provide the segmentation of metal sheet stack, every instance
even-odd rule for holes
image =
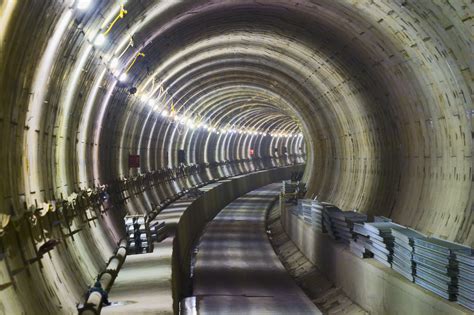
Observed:
[[[337,234],[336,231],[333,221],[333,217],[339,216],[339,213],[343,211],[339,209],[339,208],[331,204],[323,202],[322,204],[324,208],[323,209],[323,225],[328,234],[334,239],[337,240],[340,238]]]
[[[361,258],[369,258],[374,256],[370,250],[372,242],[368,236],[368,231],[364,227],[364,223],[354,223],[353,230],[353,238],[350,243],[350,249],[352,253]]]
[[[283,180],[282,191],[285,194],[291,193],[295,193],[297,185],[297,183],[289,180],[285,180],[284,182]]]
[[[449,300],[456,300],[456,296],[458,292],[458,263],[456,259],[456,252],[467,252],[467,248],[461,245],[435,238],[414,238],[414,248],[413,259],[416,264],[415,282],[426,289],[431,291]]]
[[[293,214],[297,215],[307,223],[311,225],[314,230],[318,232],[323,232],[322,213],[324,207],[319,201],[311,199],[298,199],[297,207],[290,207],[290,212],[291,210]]]
[[[401,226],[391,222],[372,222],[370,223],[364,223],[364,228],[371,242],[372,243],[368,245],[368,249],[373,253],[375,259],[387,266],[391,267],[393,251],[393,241],[394,239],[391,233],[391,229],[397,227]]]
[[[367,221],[367,216],[368,215],[353,211],[342,211],[337,208],[332,208],[326,207],[326,215],[325,222],[329,228],[328,233],[334,238],[342,241],[347,244],[349,244],[353,237],[353,233],[352,232],[354,223]],[[329,233],[329,229],[331,230]]]
[[[389,218],[387,218],[383,216],[374,216],[373,221],[374,222],[391,222],[393,221]]]
[[[151,226],[150,227],[150,231],[151,237],[153,241],[159,241],[166,237],[166,227],[165,222],[157,222]]]
[[[295,206],[293,205],[289,206],[288,208],[291,212],[293,214],[297,216],[298,216],[298,212],[300,208],[300,206],[298,205]]]
[[[394,240],[392,263],[392,268],[406,278],[412,282],[414,281],[415,268],[415,264],[413,261],[413,253],[414,239],[419,238],[424,238],[426,236],[412,229],[404,227],[395,227],[390,229]]]
[[[297,200],[296,213],[294,214],[299,215],[297,216],[301,219],[304,219],[303,214],[303,208],[304,206],[303,199],[299,199]]]
[[[323,222],[322,221],[323,219],[322,215],[324,207],[318,200],[312,200],[311,206],[311,210],[312,226],[314,230],[321,233],[324,232],[323,226]]]
[[[153,247],[151,239],[150,230],[147,222],[144,216],[140,215],[131,215],[124,218],[127,234],[128,250],[128,254],[140,254],[150,252],[152,251]]]
[[[312,217],[311,213],[312,205],[312,199],[300,199],[298,200],[299,204],[301,201],[301,211],[304,221],[309,224],[312,224]]]
[[[471,251],[457,251],[456,256],[458,263],[458,292],[457,299],[458,303],[474,312],[474,251],[470,250]]]

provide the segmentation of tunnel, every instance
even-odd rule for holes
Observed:
[[[119,254],[127,229],[124,218],[143,215],[160,221],[166,210],[184,209],[173,223],[174,231],[158,246],[157,253],[167,253],[168,283],[160,302],[160,310],[142,309],[119,283],[127,270],[130,279],[139,279],[129,264],[142,255],[129,255],[116,266],[122,266],[108,295],[114,303],[114,287],[123,291],[128,314],[183,313],[183,301],[194,296],[190,276],[204,264],[196,250],[198,239],[204,243],[202,253],[214,253],[205,246],[208,232],[237,201],[251,202],[269,214],[278,202],[263,206],[258,200],[267,191],[276,199],[282,182],[297,174],[305,189],[303,198],[316,200],[371,217],[380,217],[428,236],[469,248],[474,247],[473,174],[472,30],[474,6],[471,0],[205,0],[183,1],[133,0],[2,0],[0,6],[0,314],[76,314],[88,289]],[[468,314],[474,309],[474,296],[466,297],[472,307],[449,301],[395,275],[394,270],[362,261],[355,268],[346,252],[334,249],[331,263],[317,265],[320,258],[337,244],[323,240],[319,254],[304,251],[312,235],[281,209],[282,227],[297,250],[309,259],[361,311],[372,314],[408,314],[401,309],[414,304],[411,314]],[[362,271],[377,267],[375,274],[394,285],[385,290]],[[120,305],[102,306],[102,313],[120,314]],[[470,276],[468,292],[474,294],[474,272],[470,264]],[[198,191],[197,202],[183,202],[187,195]],[[223,240],[235,232],[231,228],[219,232]],[[231,302],[222,314],[238,313]],[[156,272],[154,260],[145,279]],[[375,295],[362,297],[370,285]],[[352,273],[362,277],[354,283]]]

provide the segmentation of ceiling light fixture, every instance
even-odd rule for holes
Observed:
[[[121,82],[125,82],[128,78],[128,75],[126,73],[122,73],[119,77],[119,81]]]
[[[104,34],[99,34],[95,37],[94,44],[94,45],[98,47],[102,46],[105,42],[106,38]]]
[[[91,2],[91,0],[78,0],[76,3],[76,5],[77,9],[81,10],[85,10],[90,6]]]

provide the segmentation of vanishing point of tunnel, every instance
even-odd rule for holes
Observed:
[[[473,154],[474,150],[473,59],[474,1],[468,0],[0,0],[0,314],[472,314],[474,310],[474,195]]]

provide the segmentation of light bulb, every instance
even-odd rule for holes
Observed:
[[[125,82],[127,80],[128,76],[126,73],[122,73],[119,77],[119,81],[121,82]]]
[[[76,4],[77,9],[81,10],[85,10],[86,9],[90,6],[91,2],[91,0],[78,0]]]
[[[162,111],[161,114],[163,117],[167,117],[169,114],[169,113],[166,109]]]
[[[112,70],[116,69],[118,65],[119,61],[118,58],[115,57],[111,60],[109,65]]]
[[[100,33],[102,34],[97,35],[94,41],[94,45],[97,46],[102,46],[104,43],[106,39],[104,34]]]

